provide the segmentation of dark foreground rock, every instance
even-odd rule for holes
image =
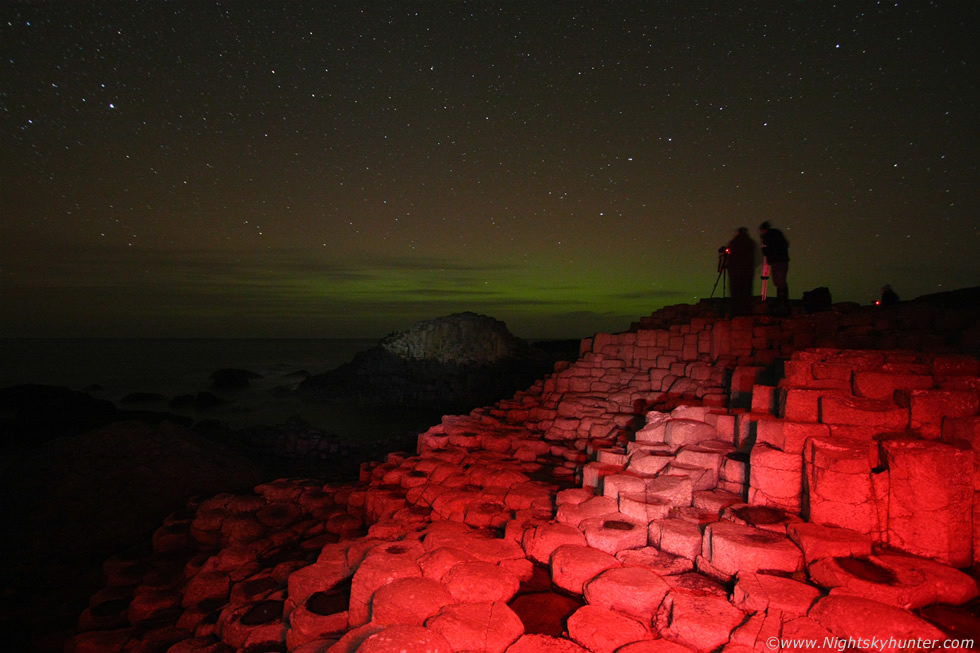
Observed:
[[[86,434],[54,439],[40,446],[6,454],[0,472],[0,520],[6,533],[0,545],[0,573],[4,577],[3,618],[27,639],[42,631],[56,639],[66,627],[70,629],[88,594],[102,581],[102,560],[131,546],[149,546],[150,537],[165,516],[185,505],[190,497],[251,488],[263,479],[261,469],[246,458],[183,427],[167,423],[157,425],[119,422]],[[9,650],[32,650],[27,645]]]

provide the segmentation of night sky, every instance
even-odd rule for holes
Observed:
[[[905,299],[980,284],[980,185],[978,181],[978,2],[773,0],[769,2],[647,1],[380,2],[76,0],[0,4],[0,336],[379,337],[422,320],[468,310],[495,316],[521,337],[581,337],[620,330],[663,305],[696,302],[712,293],[719,249],[739,228],[769,220],[790,239],[790,295],[827,285],[835,301],[872,302],[887,282]]]

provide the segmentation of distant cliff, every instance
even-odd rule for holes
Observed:
[[[406,331],[394,333],[383,339],[379,345],[382,349],[403,359],[412,360],[429,360],[460,365],[481,365],[496,362],[506,358],[525,357],[529,350],[527,344],[509,332],[505,323],[491,317],[470,312],[463,312],[431,320],[419,322]]]
[[[471,312],[464,312],[417,323],[408,330],[394,333],[381,340],[377,346],[359,354],[349,363],[329,372],[312,376],[299,386],[297,393],[323,397],[355,400],[363,403],[446,409],[458,409],[479,406],[513,394],[553,370],[555,360],[572,359],[577,355],[577,341],[565,351],[551,346],[548,351],[532,346],[510,333],[504,322]]]

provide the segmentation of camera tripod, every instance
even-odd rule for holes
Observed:
[[[719,249],[718,267],[717,265],[718,274],[711,293],[710,297],[713,298],[716,289],[719,281],[722,281],[722,298],[726,297],[726,285],[724,279],[727,268],[728,258],[730,251],[726,246]]]

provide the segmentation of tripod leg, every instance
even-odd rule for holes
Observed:
[[[710,297],[714,298],[713,297],[719,281],[721,280],[723,273],[724,275],[724,270],[720,270],[713,287],[712,290]],[[723,297],[724,295],[724,285],[723,287]]]
[[[761,278],[762,282],[761,291],[761,297],[762,301],[766,301],[767,295],[767,288],[769,277],[769,272],[770,270],[768,261],[765,257],[763,260],[763,269]]]

